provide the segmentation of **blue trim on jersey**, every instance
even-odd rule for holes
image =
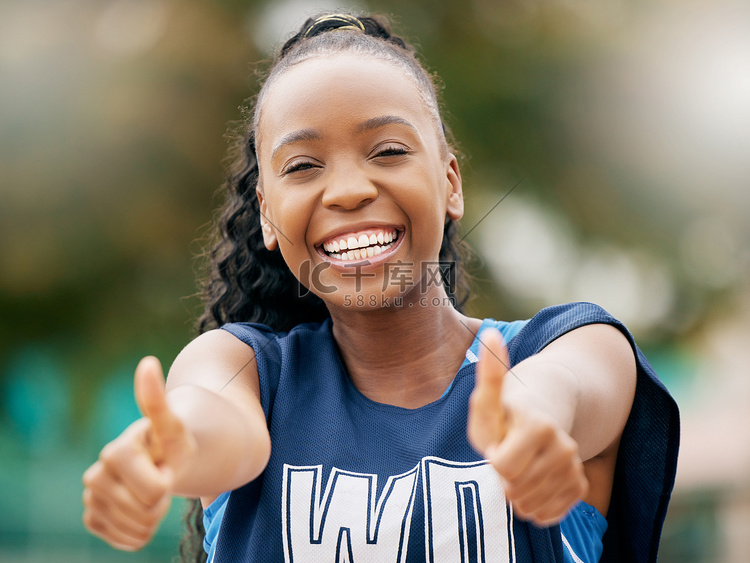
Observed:
[[[566,563],[595,563],[600,561],[603,549],[602,539],[607,529],[608,525],[606,518],[594,507],[583,501],[579,501],[571,510],[569,514],[559,523],[564,547],[563,551]]]
[[[489,318],[483,320],[477,333],[465,355],[464,360],[459,370],[476,361],[479,356],[479,348],[480,344],[478,336],[489,327],[493,327],[500,331],[506,344],[510,342],[513,337],[528,323],[528,320],[519,320],[510,322],[498,321]],[[441,398],[447,395],[452,388],[455,377],[441,397]]]
[[[208,555],[208,563],[212,560],[214,554],[216,543],[215,541],[219,532],[230,493],[231,492],[225,492],[220,495],[207,507],[203,510],[203,522],[205,533],[203,544],[204,549]]]
[[[501,321],[497,321],[493,319],[484,319],[470,347],[467,352],[467,356],[473,355],[473,357],[479,358],[480,353],[479,349],[480,345],[478,337],[482,332],[488,328],[493,327],[497,329],[502,335],[506,345],[512,340],[529,321],[527,320],[520,320],[509,322]],[[462,368],[471,363],[471,360],[467,357],[461,366]]]

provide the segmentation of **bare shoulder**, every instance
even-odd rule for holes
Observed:
[[[257,366],[254,349],[225,330],[217,329],[202,334],[187,345],[179,354],[170,368],[167,383],[167,391],[183,385],[196,385],[229,397],[246,396],[249,391],[257,401],[259,394],[259,387]]]
[[[545,353],[553,353],[577,364],[593,362],[604,362],[626,379],[635,378],[635,357],[634,352],[628,340],[622,332],[612,325],[597,323],[576,328],[550,343],[545,349]]]

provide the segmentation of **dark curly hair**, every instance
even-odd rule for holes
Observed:
[[[213,243],[206,255],[209,270],[201,287],[205,308],[198,322],[198,331],[202,333],[228,322],[246,321],[263,323],[278,331],[287,331],[297,324],[324,320],[329,314],[322,300],[304,289],[286,265],[279,250],[269,251],[264,245],[261,231],[259,203],[256,194],[259,176],[255,137],[259,108],[270,84],[289,67],[308,59],[340,52],[355,52],[392,62],[413,78],[436,121],[439,133],[445,137],[444,148],[448,150],[452,141],[450,132],[441,119],[434,80],[417,58],[414,49],[403,39],[391,33],[388,21],[380,16],[366,16],[322,14],[306,21],[297,33],[283,45],[270,65],[266,79],[254,104],[247,108],[245,120],[235,134],[227,178],[224,185],[225,201],[215,222]],[[444,277],[446,291],[458,310],[462,310],[468,298],[468,277],[464,267],[469,251],[459,238],[457,224],[447,217],[438,259],[453,265],[452,275]],[[203,528],[200,502],[190,501],[186,518],[187,530],[179,549],[183,562],[202,562],[207,559],[202,547]],[[341,28],[353,31],[345,33],[328,33]]]

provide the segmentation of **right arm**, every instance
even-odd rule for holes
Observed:
[[[144,358],[136,370],[135,383],[136,400],[143,416],[103,449],[98,460],[84,474],[84,523],[89,530],[115,547],[128,550],[140,549],[150,540],[168,509],[171,495],[200,497],[204,507],[222,492],[235,489],[254,479],[264,470],[269,458],[271,445],[264,414],[261,407],[257,367],[253,350],[226,331],[216,330],[201,335],[184,349],[174,361],[165,390],[160,364],[155,358]]]

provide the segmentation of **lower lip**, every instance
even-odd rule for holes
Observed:
[[[380,254],[369,258],[357,260],[338,260],[326,254],[321,247],[316,250],[321,255],[325,262],[329,263],[332,267],[343,270],[349,268],[361,268],[371,266],[375,266],[387,261],[398,250],[402,243],[404,238],[404,232],[400,231],[395,244]]]

